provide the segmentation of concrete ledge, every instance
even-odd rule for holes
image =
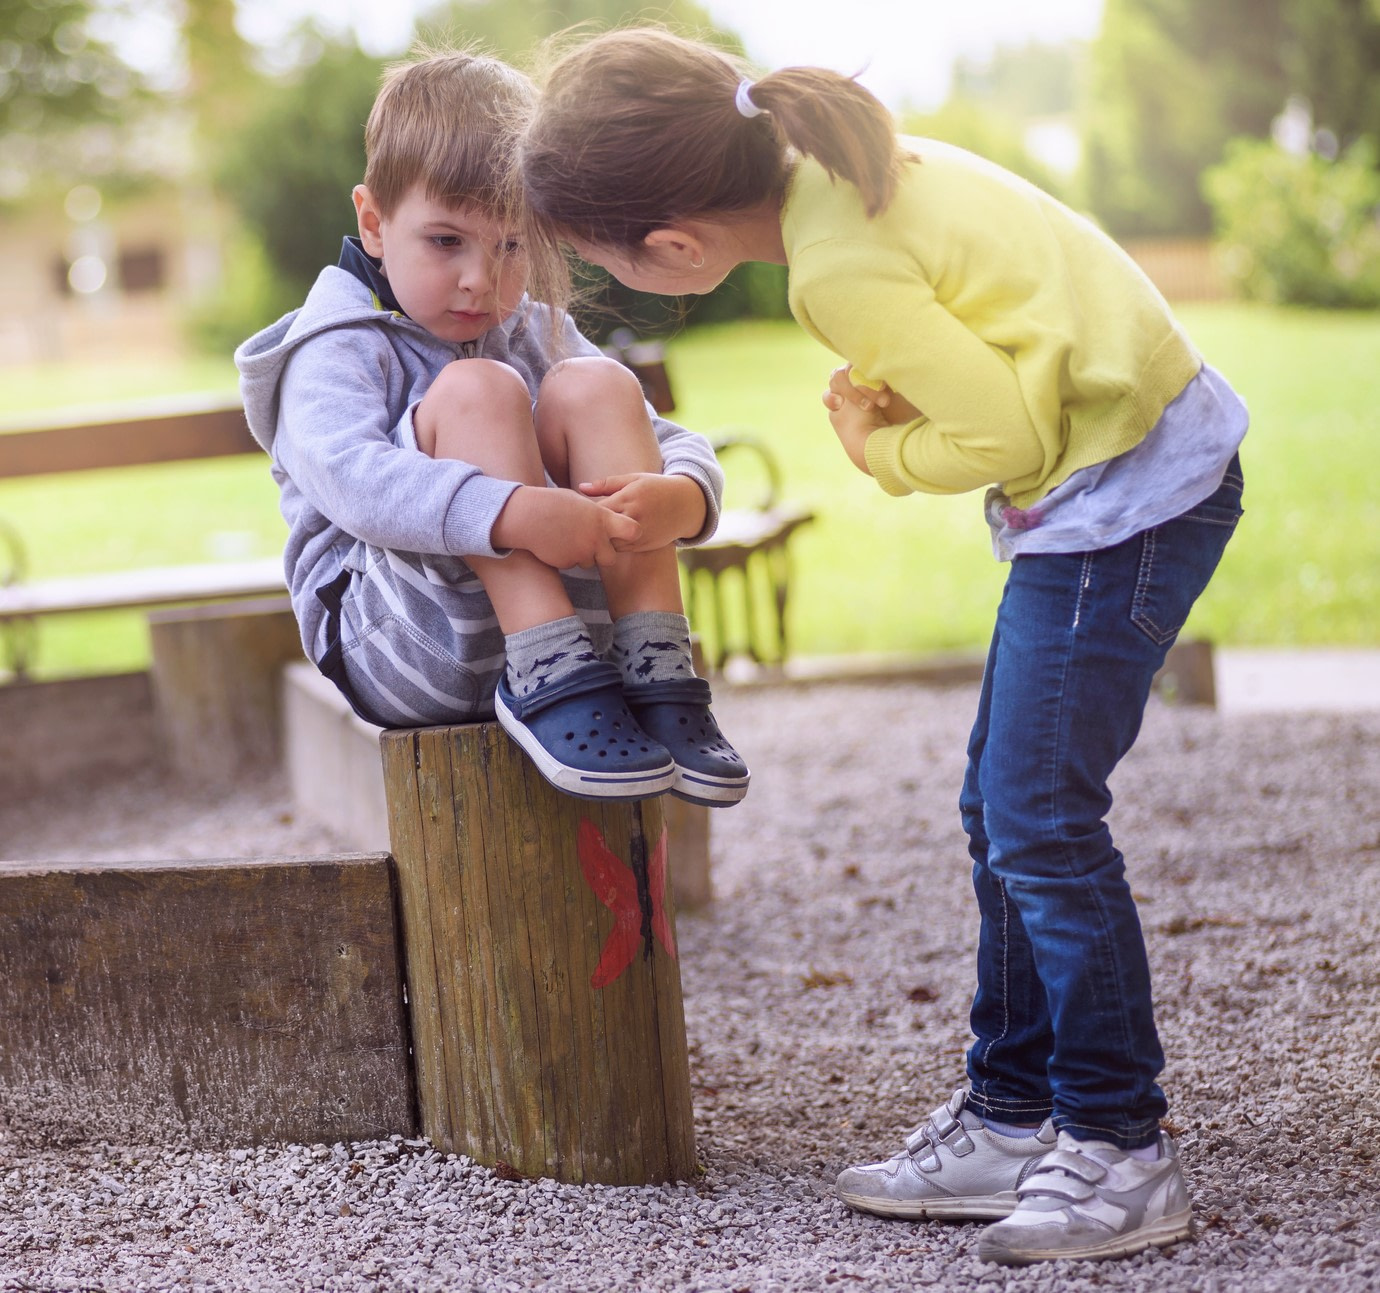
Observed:
[[[416,1125],[391,865],[384,855],[182,863],[0,864],[0,1116],[12,1129],[53,1144],[102,1139],[135,1144],[184,1137],[196,1143],[325,1142],[413,1133]]]
[[[283,751],[296,811],[330,829],[349,848],[385,851],[389,849],[389,827],[379,740],[380,729],[355,716],[335,686],[308,663],[287,665],[282,674]]]

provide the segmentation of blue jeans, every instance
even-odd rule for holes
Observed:
[[[1168,1106],[1157,1081],[1164,1059],[1154,1021],[1144,939],[1124,867],[1104,819],[1112,804],[1107,779],[1137,737],[1154,675],[1216,567],[1241,514],[1242,480],[1239,459],[1233,459],[1218,490],[1194,509],[1110,548],[1082,553],[1018,556],[1013,562],[996,620],[960,800],[981,920],[968,1072],[973,1110],[1001,1121],[1032,1124],[1049,1116],[1076,1138],[1105,1140],[1128,1150],[1152,1143]]]

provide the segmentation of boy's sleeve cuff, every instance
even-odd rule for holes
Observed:
[[[502,557],[511,549],[495,549],[492,544],[492,528],[504,506],[520,483],[477,474],[468,478],[455,493],[444,521],[443,536],[445,551],[456,556]]]
[[[699,533],[690,538],[677,541],[677,547],[692,547],[705,542],[716,532],[720,518],[719,504],[708,472],[697,463],[690,461],[681,461],[665,468],[665,475],[682,475],[694,481],[700,488],[704,496],[706,507],[705,521]]]
[[[896,466],[899,462],[902,442],[911,428],[907,425],[882,427],[870,433],[865,442],[864,454],[868,469],[883,491],[892,496],[903,496],[916,491],[902,478]]]

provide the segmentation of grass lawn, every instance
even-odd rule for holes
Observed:
[[[1197,306],[1179,312],[1203,352],[1242,390],[1254,420],[1243,451],[1247,515],[1213,585],[1186,631],[1232,645],[1375,644],[1380,634],[1380,495],[1367,474],[1380,432],[1380,315],[1301,312],[1239,306]],[[979,649],[984,646],[1005,571],[991,557],[979,496],[888,498],[847,463],[835,443],[818,400],[833,359],[791,323],[754,323],[699,329],[673,340],[668,351],[679,421],[708,433],[744,428],[770,445],[781,461],[785,497],[811,504],[819,517],[793,544],[796,572],[791,616],[794,650],[801,655]],[[34,577],[273,554],[284,539],[274,489],[262,462],[232,460],[0,482],[0,518],[24,539]],[[228,361],[111,369],[0,369],[0,407],[10,412],[193,390],[231,390],[235,377]],[[49,621],[40,626],[43,674],[139,667],[147,654],[140,617],[112,615]],[[747,495],[757,480],[733,457],[737,491]]]

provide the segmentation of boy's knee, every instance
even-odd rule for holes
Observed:
[[[516,369],[494,360],[477,358],[452,361],[442,369],[428,390],[423,403],[434,398],[455,404],[481,404],[488,408],[505,401],[530,410],[530,395],[524,381]]]
[[[413,415],[419,448],[434,457],[438,438],[446,427],[471,416],[482,417],[487,426],[511,418],[531,422],[531,397],[525,382],[515,369],[493,360],[476,358],[452,361],[439,372]]]
[[[586,409],[592,406],[642,408],[646,398],[635,374],[620,361],[604,356],[579,356],[562,361],[550,370],[542,382],[537,404],[544,415],[560,414],[563,409]]]

